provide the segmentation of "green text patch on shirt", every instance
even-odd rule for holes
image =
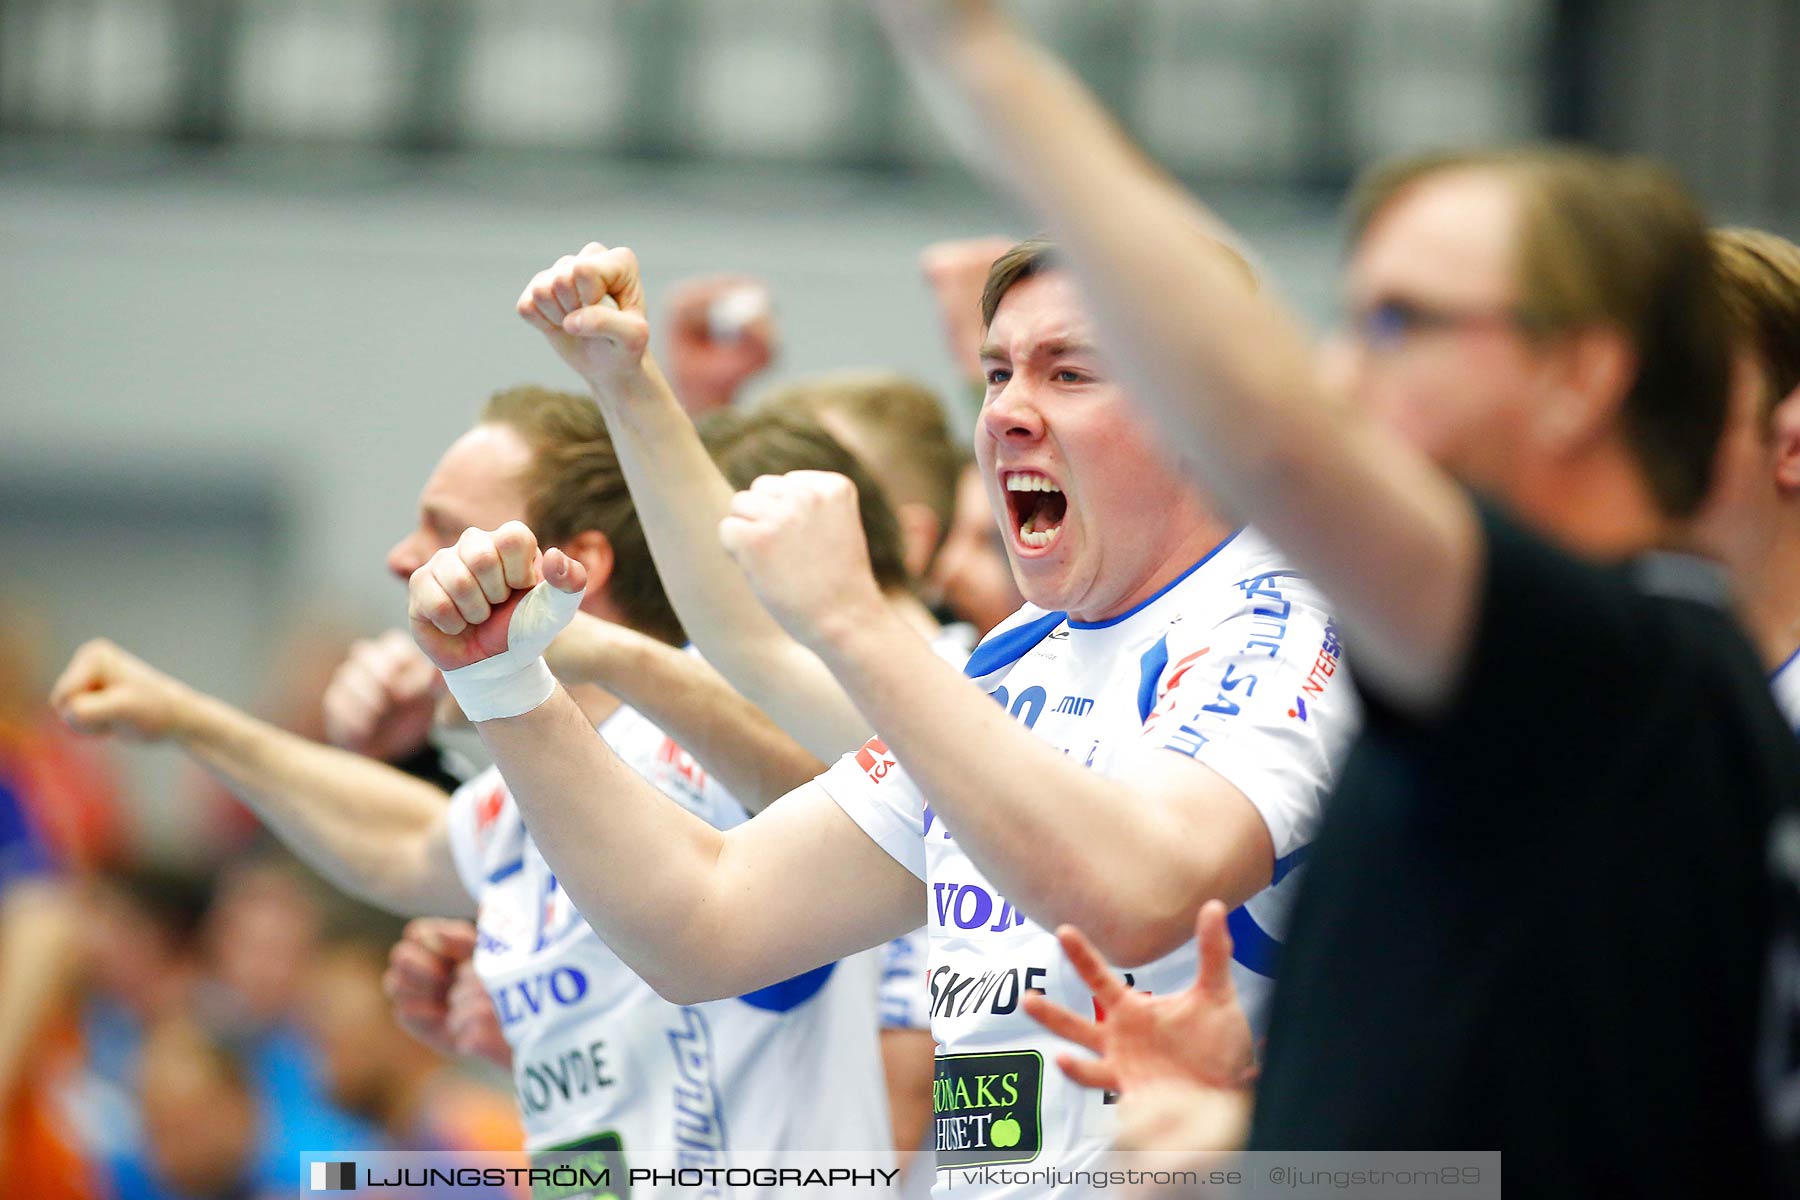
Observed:
[[[1044,1058],[1036,1050],[939,1056],[936,1060],[933,1095],[937,1168],[996,1165],[1029,1162],[1042,1151],[1041,1089]]]

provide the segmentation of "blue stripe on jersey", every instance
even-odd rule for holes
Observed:
[[[1063,612],[1051,612],[1042,617],[1008,630],[981,643],[971,655],[964,669],[964,675],[977,680],[1019,660],[1067,619]]]
[[[1230,533],[1198,560],[1148,598],[1124,612],[1102,621],[1092,622],[1068,621],[1072,629],[1099,629],[1106,628],[1127,620],[1159,599],[1190,576],[1214,557],[1237,537],[1244,527],[1240,527]]]
[[[1270,887],[1280,884],[1289,873],[1303,865],[1310,853],[1311,845],[1309,842],[1275,861]]]
[[[822,989],[836,965],[834,961],[776,984],[738,996],[741,1001],[761,1010],[778,1013],[785,1013],[808,1001]]]
[[[498,868],[488,876],[488,884],[497,884],[520,872],[523,866],[523,859],[521,858],[507,865]]]
[[[1140,665],[1141,674],[1138,695],[1138,708],[1141,722],[1147,721],[1155,703],[1158,685],[1169,660],[1166,634],[1141,656]]]
[[[1232,958],[1250,971],[1268,978],[1274,978],[1281,944],[1258,925],[1245,906],[1241,906],[1228,913],[1228,928],[1233,940]]]

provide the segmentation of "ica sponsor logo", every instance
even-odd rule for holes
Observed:
[[[855,760],[859,766],[872,781],[878,783],[884,780],[898,764],[896,759],[879,737],[872,737],[856,752]]]

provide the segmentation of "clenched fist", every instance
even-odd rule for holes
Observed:
[[[326,739],[339,747],[383,761],[399,761],[420,749],[429,734],[440,689],[438,671],[403,630],[391,630],[376,638],[357,640],[335,672],[322,699]]]
[[[670,287],[667,306],[667,356],[664,360],[683,408],[693,417],[728,406],[747,382],[768,368],[777,353],[778,337],[766,284],[746,276],[716,275],[682,281]]]
[[[437,551],[409,580],[409,621],[414,642],[444,674],[446,684],[469,719],[476,722],[526,713],[549,697],[555,686],[541,655],[579,608],[587,581],[586,567],[553,548],[540,556],[535,536],[523,523],[507,522],[494,531],[467,530],[454,546]]]
[[[51,691],[50,702],[66,724],[83,733],[120,735],[143,740],[157,740],[180,735],[199,698],[183,684],[104,639],[95,639],[81,646]]]
[[[408,923],[401,941],[392,948],[383,984],[398,1023],[414,1037],[442,1053],[478,1057],[510,1070],[511,1054],[490,997],[473,969],[472,957],[476,943],[476,927],[465,921],[440,918],[419,918]]]
[[[795,638],[815,648],[831,638],[833,629],[852,627],[883,610],[884,602],[874,578],[860,519],[855,485],[843,475],[818,471],[794,471],[782,476],[759,476],[748,490],[737,493],[719,529],[723,546],[745,572],[756,594],[774,618]]]
[[[589,243],[578,255],[566,256],[532,278],[515,307],[521,317],[544,333],[555,351],[597,391],[604,391],[614,380],[640,372],[649,341],[649,326],[645,314],[645,301],[636,256],[627,248],[610,249],[599,243]]]

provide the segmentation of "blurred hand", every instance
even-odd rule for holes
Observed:
[[[197,697],[189,688],[104,639],[95,639],[81,646],[52,688],[50,704],[70,727],[82,733],[117,735],[152,741],[179,734]]]
[[[946,49],[959,37],[966,35],[983,23],[1001,19],[1001,10],[996,0],[873,0],[873,6],[897,50],[930,53]]]
[[[512,1052],[501,1033],[497,1013],[473,969],[472,957],[476,943],[476,926],[466,921],[441,918],[419,918],[408,923],[401,940],[391,949],[389,966],[383,978],[383,988],[393,1008],[397,1022],[411,1035],[444,1054],[480,1057],[510,1070]]]
[[[1154,1155],[1154,1160],[1135,1163],[1142,1169],[1169,1172],[1199,1170],[1215,1165],[1219,1158],[1242,1149],[1247,1141],[1254,1104],[1253,1092],[1246,1088],[1216,1088],[1201,1084],[1165,1082],[1141,1088],[1123,1097],[1120,1103],[1120,1130],[1114,1146],[1119,1150]]]
[[[668,354],[666,362],[673,388],[691,417],[730,405],[744,384],[769,367],[778,352],[778,336],[766,283],[748,276],[718,275],[684,281],[671,287],[668,312]]]
[[[855,485],[843,475],[817,471],[794,471],[782,476],[759,476],[748,490],[737,493],[720,527],[721,543],[746,573],[754,591],[773,617],[795,638],[814,647],[826,636],[827,621],[840,629],[866,623],[884,610],[884,602],[874,578],[860,519]]]
[[[334,673],[323,698],[324,723],[327,740],[336,746],[386,762],[404,760],[426,743],[441,687],[439,672],[417,648],[404,630],[390,630],[373,639],[358,639]]]
[[[981,315],[981,299],[991,265],[1015,244],[1012,239],[996,235],[970,239],[943,241],[928,246],[919,256],[920,269],[936,300],[947,347],[959,372],[972,383],[979,384],[984,378],[979,353],[984,331]]]
[[[438,670],[451,671],[509,653],[525,662],[537,658],[560,631],[567,619],[549,620],[541,605],[525,610],[529,619],[513,638],[513,618],[541,579],[563,594],[581,593],[587,582],[586,567],[553,548],[540,557],[535,536],[522,522],[512,521],[492,532],[468,529],[454,546],[437,551],[409,580],[409,620],[414,641]]]
[[[1093,994],[1104,1017],[1100,1021],[1083,1017],[1033,992],[1025,998],[1025,1012],[1052,1032],[1099,1055],[1096,1060],[1060,1055],[1057,1064],[1069,1078],[1082,1085],[1131,1095],[1135,1091],[1165,1083],[1198,1084],[1213,1088],[1242,1088],[1255,1074],[1254,1046],[1248,1019],[1238,1001],[1230,969],[1232,945],[1223,902],[1209,901],[1197,915],[1198,976],[1193,988],[1161,996],[1133,991],[1109,968],[1087,938],[1071,925],[1058,930],[1058,937],[1069,960]]]
[[[499,1017],[491,997],[477,974],[470,960],[458,965],[447,998],[446,1031],[457,1053],[469,1057],[480,1058],[510,1071],[512,1064],[511,1048],[503,1033]]]
[[[566,256],[532,278],[515,307],[520,316],[542,332],[559,355],[597,391],[606,392],[618,380],[641,372],[649,340],[649,327],[637,259],[628,248],[610,249],[597,242],[587,244],[578,255]]]

